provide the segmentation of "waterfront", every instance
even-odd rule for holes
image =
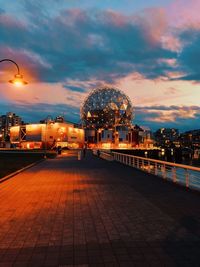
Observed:
[[[181,162],[182,164],[198,167],[200,167],[200,159],[187,159],[183,158]]]
[[[121,153],[131,155],[149,158],[152,159],[162,160],[165,161],[170,162],[187,165],[198,167],[200,167],[200,158],[196,159],[197,158],[194,158],[193,154],[190,153],[183,155],[183,151],[180,149],[173,149],[173,154],[171,150],[172,149],[166,149],[162,151],[161,149],[147,149],[149,150],[141,149],[124,150],[122,149],[119,150],[117,149],[113,150],[112,151]]]
[[[173,182],[174,184],[183,186],[184,187],[199,191],[200,189],[200,168],[192,166],[174,163],[174,162],[165,161],[157,159],[152,159],[144,157],[131,155],[118,152],[114,152],[111,154],[106,154],[111,156],[112,159],[123,164],[148,173],[161,178],[167,181]],[[102,152],[100,154],[101,157],[106,159],[105,155],[104,157],[105,152],[103,153],[103,157],[101,156]]]
[[[84,160],[77,160],[77,153],[69,150],[69,153],[53,159],[48,159],[2,183],[0,199],[1,226],[0,237],[0,266],[36,266],[40,267],[59,266],[155,266],[198,266],[199,260],[199,249],[200,239],[198,231],[200,224],[199,210],[200,202],[199,195],[168,183],[151,175],[115,162],[109,162],[94,156],[88,151]]]

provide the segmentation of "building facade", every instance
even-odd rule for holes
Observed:
[[[138,145],[138,132],[132,124],[134,113],[133,107],[131,101],[128,96],[124,94],[121,90],[111,87],[104,87],[96,88],[87,96],[81,108],[81,117],[82,123],[85,133],[86,141],[89,147],[110,148],[130,148]]]
[[[102,129],[102,128],[97,130],[93,129],[85,129],[85,135],[86,141],[89,147],[97,147],[105,149],[117,148],[131,148],[139,145],[138,144],[139,138],[138,131],[133,128],[134,127],[130,128],[123,126],[118,126],[114,129]]]
[[[18,126],[14,126],[10,128],[10,141],[12,146],[14,146],[25,149],[39,149],[44,148],[53,149],[59,146],[63,147],[74,148],[82,148],[84,145],[84,130],[74,127],[74,125],[66,122],[47,121],[46,123],[31,124]]]
[[[174,128],[159,128],[154,134],[154,138],[157,146],[165,147],[178,146],[179,144],[179,139],[180,133],[179,135],[179,130]]]
[[[183,133],[180,134],[180,138],[179,139],[181,146],[186,147],[187,147],[195,149],[195,148],[200,149],[200,129],[196,129],[196,130],[187,131]]]

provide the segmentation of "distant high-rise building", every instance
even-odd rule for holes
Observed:
[[[13,126],[17,126],[23,124],[21,117],[20,117],[14,113],[10,112],[9,112],[4,115],[0,116],[0,132],[2,135],[2,139],[5,140],[9,139],[10,128]]]
[[[179,132],[178,129],[172,128],[160,128],[154,133],[154,137],[157,145],[160,146],[169,146],[178,140],[179,136]]]
[[[200,129],[195,129],[197,130],[193,130],[187,131],[185,132],[180,135],[180,142],[183,147],[198,148],[200,148]]]

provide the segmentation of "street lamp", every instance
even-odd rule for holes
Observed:
[[[13,79],[11,80],[9,80],[9,82],[19,87],[19,86],[29,84],[23,79],[23,75],[21,74],[20,73],[19,67],[17,63],[14,61],[10,59],[2,59],[1,61],[0,59],[0,63],[3,62],[9,62],[13,63],[16,66],[17,70],[17,74],[15,74]]]
[[[45,130],[45,145],[44,149],[45,148],[44,157],[46,160],[47,156],[47,129],[48,131],[47,126],[49,126],[47,125],[54,124],[54,121],[51,115],[48,115],[45,120],[45,127],[46,125]]]

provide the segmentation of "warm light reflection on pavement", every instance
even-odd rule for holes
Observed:
[[[82,160],[77,160],[77,154],[68,150],[66,155],[61,155],[54,159],[49,159],[0,184],[0,266],[61,266],[72,265],[101,266],[134,266],[138,263],[142,266],[162,266],[167,263],[167,266],[178,265],[182,259],[179,255],[187,255],[192,264],[199,259],[199,253],[195,252],[200,240],[197,230],[200,225],[198,214],[200,203],[199,196],[175,187],[149,175],[117,163],[108,162],[93,156],[88,151]],[[188,228],[190,224],[194,226],[192,231]],[[183,241],[183,246],[176,248]]]

